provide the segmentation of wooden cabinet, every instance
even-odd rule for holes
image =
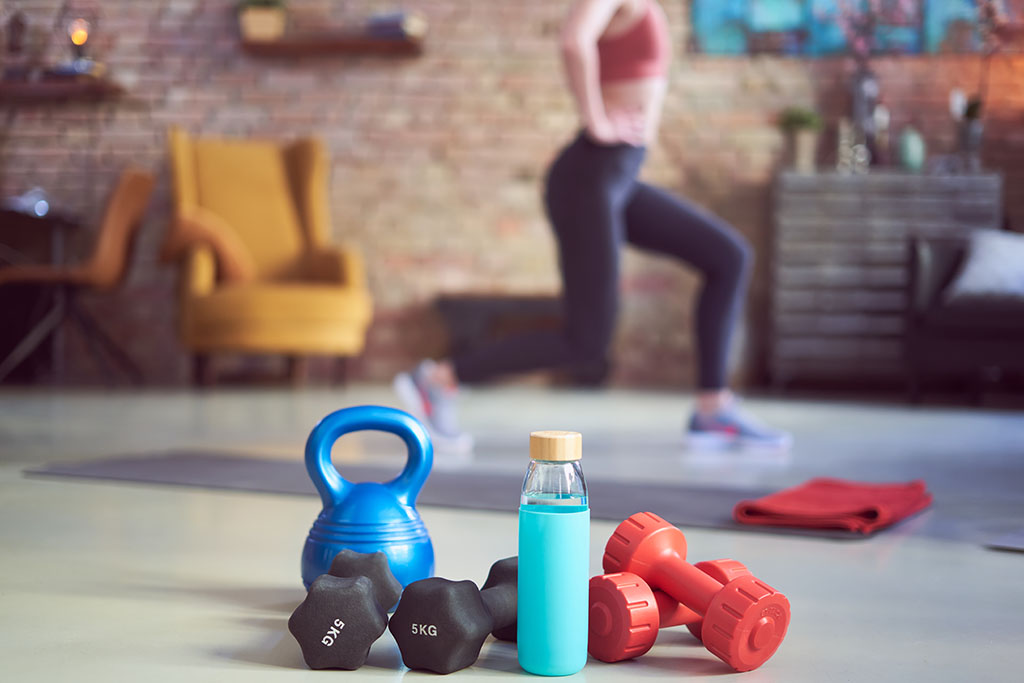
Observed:
[[[913,235],[932,236],[961,235],[978,228],[999,228],[1002,216],[1002,178],[997,174],[937,176],[890,172],[850,175],[831,173],[807,175],[787,172],[780,175],[776,185],[772,277],[772,323],[769,365],[774,385],[781,386],[793,380],[841,380],[858,381],[899,380],[903,374],[903,338],[907,275],[907,238]]]

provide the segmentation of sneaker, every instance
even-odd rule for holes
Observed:
[[[767,427],[742,410],[735,403],[709,416],[694,412],[690,420],[686,438],[687,442],[691,447],[709,450],[747,448],[762,448],[776,450],[788,450],[792,444],[792,437],[788,432]]]
[[[459,429],[457,415],[457,391],[440,385],[430,380],[435,364],[433,360],[424,360],[411,371],[398,374],[393,381],[393,387],[408,411],[426,426],[436,450],[451,453],[466,453],[473,449],[473,436]]]

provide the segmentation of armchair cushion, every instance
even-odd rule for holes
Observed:
[[[194,348],[206,350],[235,350],[256,352],[321,353],[327,348],[338,347],[355,354],[363,348],[364,332],[373,312],[368,291],[354,288],[342,288],[332,285],[274,283],[221,286],[206,296],[192,298],[185,307],[184,332]]]
[[[287,169],[280,146],[268,142],[202,138],[194,142],[197,197],[197,204],[218,216],[235,230],[250,252],[258,279],[279,279],[295,275],[307,245],[294,200]]]
[[[986,299],[1019,299],[1024,302],[1024,235],[999,230],[978,230],[971,234],[965,259],[959,272],[944,292],[942,298],[947,305],[960,301]]]
[[[361,254],[353,249],[340,246],[327,246],[308,252],[306,256],[306,272],[311,280],[315,282],[332,283],[350,287],[365,288],[366,284],[365,267]]]
[[[1024,334],[1024,298],[986,298],[966,300],[957,300],[949,304],[932,308],[924,316],[923,322],[932,333],[940,332],[965,337],[991,338],[995,335],[1013,334],[1018,337]]]

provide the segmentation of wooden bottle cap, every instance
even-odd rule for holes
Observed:
[[[549,431],[535,431],[530,434],[530,456],[532,460],[553,461],[573,461],[581,459],[582,453],[582,435],[577,432],[551,430]]]

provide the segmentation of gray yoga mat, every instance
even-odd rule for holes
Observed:
[[[25,470],[26,474],[84,478],[281,494],[318,495],[302,462],[197,451],[170,451],[152,454],[120,456],[84,461],[54,463]],[[843,539],[865,538],[863,535],[836,530],[819,530],[741,525],[731,518],[733,506],[741,500],[760,497],[772,491],[623,482],[587,478],[592,518],[619,522],[638,511],[652,511],[678,526],[738,530]],[[434,468],[416,501],[420,505],[513,512],[517,510],[522,474],[473,470],[440,470]],[[344,464],[344,476],[351,481],[386,481],[396,476],[396,467]]]

